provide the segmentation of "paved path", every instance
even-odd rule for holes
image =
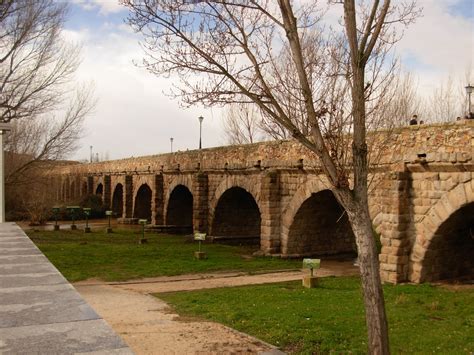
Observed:
[[[164,355],[189,354],[210,355],[233,354],[275,354],[284,354],[274,346],[260,340],[217,323],[181,317],[163,301],[150,295],[150,293],[172,292],[221,287],[231,287],[244,285],[270,283],[302,279],[302,270],[252,275],[240,272],[213,273],[158,277],[122,282],[105,282],[98,280],[88,280],[75,283],[75,287],[94,309],[106,319],[116,332],[122,336],[137,355],[147,355],[151,354]],[[358,268],[353,266],[351,262],[342,262],[323,260],[321,269],[316,271],[319,277],[330,276],[352,275],[358,273]]]
[[[78,354],[82,353],[111,354],[134,354],[123,341],[100,316],[96,313],[39,250],[15,223],[1,223],[0,228],[0,354]]]

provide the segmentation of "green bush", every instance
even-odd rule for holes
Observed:
[[[91,208],[91,212],[89,218],[94,219],[104,218],[105,216],[105,212],[106,208],[103,204],[102,199],[100,195],[96,195],[92,194],[84,197],[80,203],[80,207],[83,208],[88,207],[86,208]],[[81,218],[83,217],[82,215]]]

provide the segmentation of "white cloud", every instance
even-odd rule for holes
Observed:
[[[80,159],[89,157],[89,145],[102,156],[108,153],[109,157],[114,159],[130,156],[136,156],[168,152],[170,148],[170,137],[174,138],[173,146],[174,150],[196,149],[199,141],[199,124],[197,117],[201,115],[205,117],[203,125],[203,146],[208,147],[223,144],[222,109],[206,110],[201,108],[181,109],[177,100],[172,100],[162,93],[172,87],[173,79],[159,78],[133,65],[132,61],[140,62],[144,54],[138,43],[140,37],[132,33],[127,25],[104,23],[101,29],[68,30],[63,32],[66,38],[83,42],[83,62],[77,74],[78,79],[84,81],[94,80],[99,101],[95,113],[86,120],[87,136],[81,140],[82,147],[74,158]],[[432,88],[450,73],[458,76],[462,74],[467,63],[473,60],[473,51],[472,24],[465,18],[450,14],[447,9],[455,0],[424,0],[419,3],[425,8],[424,17],[407,29],[404,37],[397,47],[398,52],[405,57],[412,58],[411,69],[419,76],[420,90]],[[85,6],[96,5],[103,2],[89,0],[80,2]]]
[[[119,4],[119,0],[72,0],[73,3],[77,4],[87,11],[90,11],[98,9],[101,14],[117,13],[121,11],[125,10],[123,6]]]
[[[83,61],[76,76],[79,81],[95,81],[96,95],[99,99],[95,112],[85,121],[86,135],[81,142],[82,147],[75,155],[76,160],[89,157],[89,145],[94,146],[93,151],[103,155],[108,154],[111,159],[169,152],[170,146],[170,137],[174,137],[173,150],[197,149],[199,139],[199,124],[197,117],[202,115],[206,118],[203,124],[203,147],[218,146],[222,141],[220,116],[218,109],[208,110],[197,108],[182,110],[177,100],[172,100],[163,94],[163,90],[167,91],[172,86],[172,79],[157,78],[144,70],[135,66],[132,61],[140,61],[142,57],[142,50],[138,44],[138,38],[117,26],[115,31],[100,32],[80,31],[67,31],[67,37],[83,39]]]
[[[418,19],[416,23],[412,25],[406,30],[403,38],[397,46],[397,50],[405,58],[409,58],[406,63],[419,77],[421,84],[426,89],[433,88],[449,75],[456,77],[464,77],[465,71],[469,66],[474,70],[474,47],[473,24],[471,19],[450,13],[450,7],[458,3],[453,0],[423,0],[418,3],[424,8],[422,17]]]

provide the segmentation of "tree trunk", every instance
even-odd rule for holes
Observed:
[[[366,316],[366,323],[368,331],[368,348],[370,354],[389,354],[389,344],[387,320],[386,316],[383,292],[379,269],[378,255],[370,217],[367,204],[358,202],[344,194],[343,203],[355,236],[358,250],[358,257]]]

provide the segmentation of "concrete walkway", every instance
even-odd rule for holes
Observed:
[[[39,250],[15,223],[1,223],[0,228],[0,354],[78,354],[83,353],[106,354],[134,354],[124,342],[96,312],[90,307],[69,283]]]

